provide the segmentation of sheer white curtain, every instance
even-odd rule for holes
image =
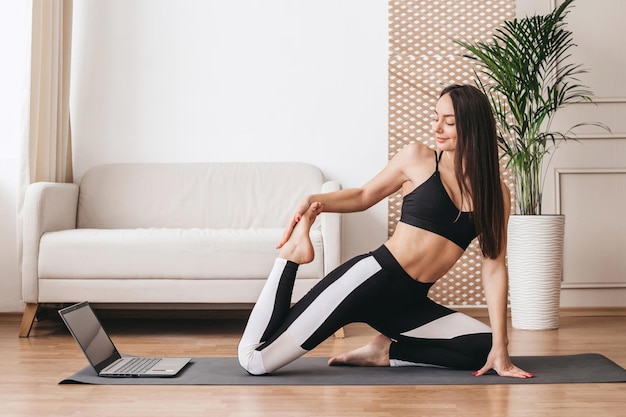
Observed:
[[[32,16],[30,66],[30,77],[28,101],[23,114],[18,197],[17,233],[18,263],[21,272],[22,248],[22,213],[25,191],[29,184],[42,181],[59,182],[73,182],[69,102],[72,20],[72,12],[73,0],[31,0]]]

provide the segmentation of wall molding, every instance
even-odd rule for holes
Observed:
[[[572,174],[577,175],[618,174],[626,175],[626,167],[622,168],[601,168],[555,168],[555,192],[556,214],[560,215],[564,215],[562,208],[561,184],[563,176]],[[572,282],[562,281],[561,290],[621,290],[626,289],[626,282],[592,281],[585,280],[585,281]]]
[[[582,282],[572,283],[562,282],[561,288],[564,289],[607,289],[626,288],[626,283],[622,283],[616,282],[617,283],[609,282]]]
[[[624,168],[555,168],[555,196],[556,214],[561,215],[563,214],[561,208],[561,175],[574,174],[626,174],[626,167]]]
[[[617,97],[608,96],[600,97],[595,96],[591,98],[591,101],[587,102],[586,101],[580,102],[575,104],[611,104],[626,104],[626,97],[621,97],[617,96]]]
[[[621,140],[626,139],[626,132],[608,132],[606,133],[583,133],[574,135],[573,138],[575,140],[588,140],[609,139],[614,139]]]

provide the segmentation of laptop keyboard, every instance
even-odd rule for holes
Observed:
[[[161,360],[161,358],[154,358],[144,357],[140,358],[138,357],[130,360],[124,365],[115,371],[115,373],[126,374],[139,374],[143,373],[148,370]]]

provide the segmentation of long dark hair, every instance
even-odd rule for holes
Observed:
[[[449,94],[453,104],[457,134],[457,141],[454,164],[456,176],[463,198],[469,197],[473,204],[473,219],[479,237],[481,250],[484,256],[492,259],[497,257],[503,249],[505,232],[505,209],[501,182],[497,140],[496,123],[487,97],[477,88],[470,85],[452,85],[445,88],[439,96]]]

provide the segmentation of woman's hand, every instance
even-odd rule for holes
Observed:
[[[280,249],[289,239],[291,235],[293,230],[298,222],[299,222],[301,217],[304,212],[310,207],[311,203],[308,202],[308,198],[299,203],[294,214],[285,230],[280,242],[276,248],[276,249]]]
[[[524,378],[530,378],[534,377],[534,374],[524,371],[513,364],[506,349],[496,349],[492,348],[485,364],[481,369],[473,373],[473,375],[478,376],[483,375],[491,369],[494,369],[498,375],[505,377]]]

